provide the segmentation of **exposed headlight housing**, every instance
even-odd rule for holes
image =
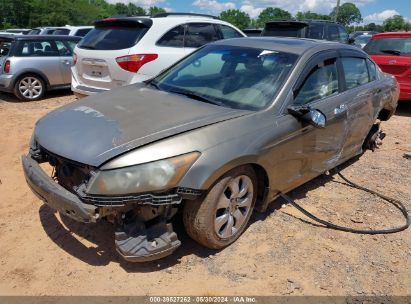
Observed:
[[[110,170],[100,171],[91,179],[86,191],[88,194],[107,195],[121,195],[145,192],[164,190],[175,187],[191,166],[197,159],[200,155],[199,151],[190,153],[170,158],[133,166]]]

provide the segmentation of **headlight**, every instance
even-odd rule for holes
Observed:
[[[164,190],[170,188],[175,187],[191,166],[196,161],[200,154],[199,152],[193,152],[191,153],[182,155],[171,158],[124,168],[102,171],[98,172],[91,180],[86,192],[90,194],[111,195],[120,195],[160,190]]]

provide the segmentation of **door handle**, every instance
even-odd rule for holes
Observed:
[[[63,64],[70,65],[71,65],[71,62],[68,60],[63,60],[61,61]]]
[[[342,104],[338,106],[334,109],[334,115],[338,116],[343,114],[347,112],[348,108],[346,105],[347,104]]]

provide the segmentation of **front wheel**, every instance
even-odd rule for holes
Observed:
[[[219,249],[227,246],[234,242],[243,232],[246,227],[253,210],[257,196],[256,192],[257,188],[255,171],[250,167],[244,166],[235,169],[224,175],[210,190],[203,200],[186,201],[183,212],[183,218],[185,227],[189,236],[201,244],[212,249]]]
[[[43,80],[39,76],[35,75],[24,75],[18,79],[15,85],[14,90],[15,95],[20,99],[26,101],[33,101],[41,99],[45,93],[45,84]]]

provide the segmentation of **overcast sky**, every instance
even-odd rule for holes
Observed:
[[[153,6],[159,6],[165,8],[169,11],[182,12],[190,12],[205,13],[217,15],[223,10],[230,9],[240,9],[248,13],[251,17],[255,18],[265,8],[270,6],[277,7],[287,10],[294,14],[298,11],[306,11],[308,10],[319,13],[328,14],[336,4],[337,0],[226,0],[228,1],[220,0],[107,0],[112,3],[119,2],[127,3],[132,2],[139,6],[146,8]],[[346,1],[342,0],[342,2],[352,2],[356,4],[361,11],[365,23],[375,22],[380,23],[387,18],[397,14],[402,15],[411,21],[411,0],[354,0]]]

